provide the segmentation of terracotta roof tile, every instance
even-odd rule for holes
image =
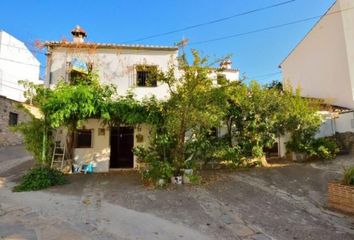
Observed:
[[[57,47],[78,48],[100,48],[125,49],[143,49],[156,50],[177,51],[179,47],[175,46],[168,46],[152,45],[130,44],[126,44],[104,43],[98,43],[90,42],[78,43],[63,41],[48,41],[44,43],[44,46],[49,47]]]

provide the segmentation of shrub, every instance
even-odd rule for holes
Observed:
[[[313,155],[321,159],[334,159],[339,151],[339,150],[338,146],[334,140],[327,138],[317,138],[319,139],[315,139],[310,146],[311,152],[312,150],[312,155]]]
[[[301,153],[305,153],[309,155],[309,157],[321,159],[334,159],[339,151],[339,149],[335,141],[331,139],[327,138],[320,138],[316,139],[314,138],[310,138],[308,139],[295,139],[287,143],[287,148],[292,151]]]
[[[68,182],[63,173],[57,170],[48,168],[49,167],[36,167],[31,169],[23,176],[20,184],[14,187],[13,191],[17,192],[26,191],[34,191],[47,188],[53,186],[58,185],[62,185],[68,183]]]
[[[139,161],[143,162],[147,165],[146,166],[145,168],[141,170],[141,173],[144,181],[145,180],[150,181],[156,185],[159,185],[158,180],[163,179],[167,181],[173,176],[173,173],[174,169],[168,161],[160,157],[158,153],[153,146],[148,148],[141,146],[137,147],[133,149],[133,153],[137,156]]]
[[[23,136],[25,145],[27,150],[33,154],[34,159],[37,163],[48,164],[51,162],[53,143],[52,138],[52,132],[47,130],[47,144],[45,144],[46,155],[43,163],[42,155],[43,147],[43,135],[45,131],[45,122],[40,119],[32,118],[32,120],[28,122],[20,124],[11,128],[13,131],[20,132]]]
[[[344,174],[343,183],[346,185],[354,185],[354,166],[350,168],[345,170]]]
[[[152,161],[154,162],[150,162],[147,169],[144,170],[142,174],[143,175],[143,179],[150,181],[151,181],[156,184],[158,180],[163,179],[167,181],[173,176],[173,169],[169,163],[165,161]]]

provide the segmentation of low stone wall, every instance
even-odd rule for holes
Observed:
[[[17,108],[17,106],[19,102],[9,99],[3,96],[0,96],[0,147],[6,147],[6,146],[22,144],[23,142],[23,138],[21,134],[12,132],[9,125],[10,112],[18,114],[18,124],[29,121],[31,119],[29,115],[29,114],[24,111]]]
[[[336,136],[336,140],[340,148],[345,152],[354,153],[354,132],[346,132],[344,133],[336,133],[335,138]]]
[[[330,182],[332,183],[328,183],[328,207],[340,210],[347,213],[354,214],[354,186],[350,186],[344,185],[340,183]]]

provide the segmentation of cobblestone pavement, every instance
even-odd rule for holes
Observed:
[[[82,175],[69,176],[70,184],[37,192],[12,193],[11,190],[18,178],[29,166],[31,162],[25,162],[0,172],[0,239],[205,239],[237,239],[246,240],[293,239],[344,239],[354,239],[354,217],[340,214],[326,208],[326,185],[328,181],[339,178],[342,167],[354,164],[352,156],[343,156],[331,162],[304,164],[295,164],[274,168],[263,168],[235,171],[213,171],[203,172],[206,182],[199,186],[173,186],[167,189],[152,189],[142,186],[139,175],[135,172],[122,172],[106,174]],[[4,161],[0,161],[0,170],[2,165]]]

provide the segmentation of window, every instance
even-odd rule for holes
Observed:
[[[79,59],[74,58],[72,61],[67,63],[69,71],[68,70],[69,79],[70,83],[75,84],[79,82],[80,81],[92,81],[87,77],[90,72],[92,72],[93,68],[93,62],[86,62],[82,61]]]
[[[227,83],[227,79],[225,74],[217,74],[217,84],[222,85]]]
[[[70,83],[75,84],[80,80],[84,79],[85,74],[74,70],[73,69],[70,73]]]
[[[75,147],[78,148],[91,148],[92,146],[92,130],[80,129],[82,130],[77,130],[75,136]]]
[[[218,128],[214,127],[212,128],[211,128],[207,134],[207,137],[210,138],[217,138],[219,134],[219,132]]]
[[[157,72],[157,68],[156,66],[152,66],[140,65],[136,67],[137,73],[137,86],[142,87],[156,87],[157,85],[157,75],[156,77]]]
[[[18,114],[16,113],[10,112],[9,115],[9,126],[14,126],[18,124]]]

